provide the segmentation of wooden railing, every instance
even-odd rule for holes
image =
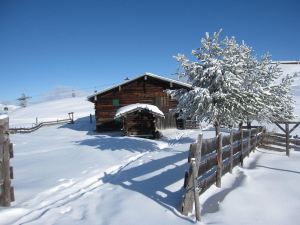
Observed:
[[[10,142],[8,129],[9,125],[9,121],[8,117],[5,117],[0,119],[0,205],[3,206],[10,206],[11,202],[15,201],[14,200],[14,190],[11,184],[11,179],[13,179],[13,169],[10,165],[10,158],[13,158],[13,146]]]
[[[275,151],[286,152],[286,155],[289,155],[289,150],[292,149],[300,149],[300,138],[294,137],[291,136],[293,135],[289,135],[288,140],[287,139],[285,134],[276,133],[272,132],[266,132],[262,143],[262,147],[266,149]],[[288,142],[288,146],[287,148],[287,144]]]
[[[200,123],[198,121],[194,120],[185,120],[184,123],[184,129],[199,129],[200,127]]]
[[[197,142],[190,145],[188,160],[190,164],[189,170],[185,175],[185,179],[184,184],[185,192],[180,210],[181,210],[182,214],[187,215],[192,212],[194,201],[195,203],[195,211],[197,220],[200,220],[199,195],[206,191],[211,185],[216,184],[217,187],[221,187],[221,177],[228,172],[232,172],[233,167],[239,164],[243,165],[244,158],[262,142],[263,134],[265,132],[265,128],[261,127],[254,128],[256,129],[243,130],[234,133],[232,130],[231,134],[223,137],[222,134],[214,138],[206,139],[202,139],[202,135],[199,135]]]
[[[35,131],[43,127],[48,126],[60,124],[65,123],[74,123],[74,120],[73,113],[69,113],[69,118],[67,119],[62,119],[60,120],[58,119],[54,121],[50,121],[42,122],[39,123],[34,126],[30,127],[25,127],[13,128],[9,128],[9,132],[13,134],[14,133],[30,133]]]

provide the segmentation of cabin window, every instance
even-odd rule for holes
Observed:
[[[115,106],[119,106],[120,105],[119,100],[120,99],[113,99],[112,101],[112,105]]]

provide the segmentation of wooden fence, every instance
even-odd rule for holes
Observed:
[[[266,132],[263,139],[262,146],[263,148],[275,151],[286,152],[286,155],[289,156],[289,150],[291,149],[300,150],[300,138],[294,137],[291,136],[293,135],[289,135],[287,139],[286,134],[282,134],[273,132]]]
[[[184,129],[199,129],[200,127],[200,123],[198,121],[194,120],[184,120]]]
[[[9,121],[8,117],[7,117],[0,118],[0,205],[3,206],[10,206],[11,202],[15,201],[14,200],[14,190],[12,186],[11,185],[11,179],[13,179],[13,169],[10,165],[10,160],[13,156],[13,146],[11,142],[10,144],[9,133]]]
[[[221,187],[221,177],[228,172],[232,172],[233,167],[239,164],[243,165],[244,158],[249,154],[251,150],[255,150],[256,146],[262,142],[263,135],[266,129],[262,127],[257,127],[257,128],[246,130],[241,130],[238,132],[231,131],[231,134],[223,137],[221,133],[218,137],[207,139],[202,139],[202,135],[199,135],[197,142],[190,145],[188,160],[190,167],[188,172],[186,172],[184,184],[185,192],[180,210],[184,216],[192,213],[194,201],[195,203],[196,220],[200,221],[200,211],[199,194],[201,194],[208,189],[211,185],[216,184],[217,187]]]
[[[41,122],[36,124],[35,126],[29,127],[11,128],[9,128],[9,132],[12,133],[30,133],[35,131],[43,127],[48,126],[60,124],[65,123],[74,123],[74,117],[73,113],[69,113],[69,117],[68,119],[64,119],[58,120],[58,119],[54,121]]]

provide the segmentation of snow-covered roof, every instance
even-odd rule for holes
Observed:
[[[142,75],[141,75],[129,80],[127,80],[121,83],[110,87],[100,91],[94,94],[87,97],[88,99],[92,98],[97,95],[107,92],[113,89],[118,88],[118,87],[126,84],[139,79],[143,77],[147,76],[161,80],[166,82],[170,82],[170,83],[179,85],[190,89],[191,87],[192,89],[192,85],[179,81],[164,77],[147,72]]]
[[[160,117],[164,117],[164,115],[162,111],[156,106],[148,104],[135,103],[137,104],[132,104],[119,108],[116,113],[115,118],[118,118],[130,113],[140,110],[147,110],[153,114]]]

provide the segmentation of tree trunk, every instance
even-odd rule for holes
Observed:
[[[215,121],[214,124],[216,135],[217,137],[220,133],[220,125],[219,121]]]
[[[247,121],[247,129],[251,129],[251,121]]]
[[[241,121],[238,126],[239,126],[239,130],[241,130],[243,125],[243,121]]]

